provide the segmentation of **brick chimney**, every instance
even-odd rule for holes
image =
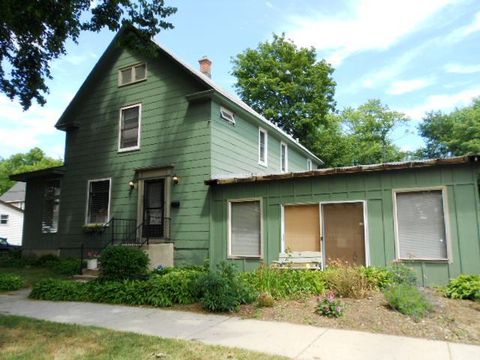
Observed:
[[[203,56],[199,61],[200,67],[200,72],[202,72],[202,73],[210,78],[211,78],[211,67],[212,63],[208,58],[207,56]]]

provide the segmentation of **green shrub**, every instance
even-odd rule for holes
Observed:
[[[99,260],[100,262],[100,277],[107,280],[122,280],[135,278],[146,274],[147,272],[149,261],[147,254],[140,249],[135,247],[121,246],[110,246],[103,250]]]
[[[240,277],[254,288],[259,293],[268,293],[275,299],[285,299],[298,298],[310,295],[319,295],[324,293],[325,289],[325,282],[323,273],[321,271],[303,270],[284,268],[276,268],[263,265],[254,271],[241,273]]]
[[[0,291],[10,291],[17,290],[23,287],[24,283],[24,281],[22,277],[18,275],[14,274],[6,273],[0,273]]]
[[[0,267],[22,268],[31,263],[33,263],[35,259],[30,258],[26,257],[22,257],[22,255],[21,251],[12,251],[10,252],[0,253]]]
[[[45,254],[47,255],[43,255],[37,258],[32,265],[40,267],[49,267],[53,266],[53,263],[55,263],[59,261],[59,257],[52,254]]]
[[[406,284],[393,285],[384,292],[385,297],[388,303],[391,308],[398,311],[403,314],[410,316],[416,319],[424,317],[428,312],[432,311],[433,307],[423,294],[414,286]]]
[[[345,262],[336,261],[331,263],[328,269],[324,271],[324,274],[327,288],[333,291],[337,296],[349,298],[363,298],[367,296],[372,289],[372,285],[364,274],[360,267],[351,265]]]
[[[35,283],[29,296],[30,298],[42,300],[63,301],[89,301],[89,294],[87,290],[87,283],[84,283],[67,280],[51,279],[46,279]]]
[[[405,284],[415,286],[417,282],[416,274],[414,270],[401,263],[394,263],[386,268],[391,273],[392,279],[393,284]]]
[[[385,289],[394,284],[394,278],[393,273],[388,270],[387,268],[371,266],[366,267],[361,267],[360,270],[361,272],[366,278],[372,288],[381,290]]]
[[[217,267],[217,271],[211,271],[200,276],[197,282],[197,287],[200,298],[200,302],[205,309],[215,312],[229,312],[236,311],[241,304],[250,303],[256,300],[256,291],[236,273],[233,265],[228,263],[222,262]]]
[[[461,299],[480,300],[480,275],[471,275],[463,274],[455,279],[451,279],[445,291],[446,296],[453,299]]]
[[[341,301],[335,298],[335,294],[332,292],[328,292],[324,298],[319,299],[316,308],[315,312],[323,316],[337,318],[343,316],[344,312],[345,306]]]
[[[74,258],[65,258],[54,262],[46,263],[46,267],[50,268],[56,273],[69,276],[71,275],[78,274],[80,271],[81,260]]]

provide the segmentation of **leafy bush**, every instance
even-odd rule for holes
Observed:
[[[393,285],[384,292],[385,297],[388,303],[391,308],[398,311],[403,314],[410,316],[416,319],[422,318],[433,309],[433,307],[423,294],[414,286],[406,284]]]
[[[88,283],[82,283],[68,280],[50,279],[46,279],[35,283],[29,296],[30,298],[42,300],[63,301],[89,301],[87,289]]]
[[[43,255],[37,258],[32,265],[40,267],[51,267],[53,264],[54,263],[59,261],[59,257],[52,254],[45,254],[47,255]]]
[[[455,299],[461,299],[480,300],[480,275],[471,275],[463,274],[455,279],[450,280],[445,292],[446,296]]]
[[[319,295],[324,293],[325,289],[325,282],[323,273],[320,271],[302,270],[283,268],[276,268],[263,265],[254,271],[241,273],[240,277],[249,284],[259,293],[268,293],[275,299],[288,299],[311,295]]]
[[[200,298],[200,302],[205,309],[215,312],[229,312],[236,311],[241,304],[255,302],[256,294],[255,290],[236,273],[233,265],[228,263],[222,262],[217,267],[217,271],[211,271],[199,277],[197,283],[197,287]]]
[[[274,304],[274,299],[270,293],[264,292],[259,295],[257,299],[257,306],[260,307],[272,307]]]
[[[12,251],[8,252],[0,253],[0,267],[22,268],[26,265],[27,262],[25,258],[22,257],[22,255],[21,251]]]
[[[332,261],[328,269],[324,271],[324,274],[327,288],[333,291],[337,296],[351,298],[363,298],[367,296],[372,289],[372,285],[364,274],[360,267],[354,266],[346,262],[336,261]]]
[[[391,273],[392,279],[393,284],[405,284],[415,286],[417,282],[416,274],[414,270],[401,263],[394,263],[386,268]]]
[[[319,299],[316,308],[315,312],[323,316],[337,318],[343,316],[344,312],[345,306],[341,301],[335,298],[335,294],[331,291],[323,298]]]
[[[71,275],[78,274],[80,271],[80,267],[81,263],[79,259],[73,258],[63,258],[65,259],[60,259],[57,261],[46,263],[45,266],[51,269],[56,273],[69,276]]]
[[[18,275],[14,274],[6,273],[0,273],[0,291],[10,291],[17,290],[23,287],[24,283],[24,281],[22,277]]]
[[[140,249],[135,247],[121,246],[108,246],[102,253],[100,257],[100,277],[107,280],[122,280],[135,278],[146,274],[147,272],[149,261],[147,254]]]
[[[360,270],[361,272],[366,278],[372,288],[383,290],[390,286],[394,284],[394,278],[393,273],[388,270],[387,268],[371,266],[366,267],[361,267]]]

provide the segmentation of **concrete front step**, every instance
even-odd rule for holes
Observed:
[[[73,275],[73,279],[76,281],[83,282],[91,281],[96,279],[99,277],[95,275]]]
[[[97,269],[88,269],[84,268],[86,269],[82,269],[82,275],[85,275],[98,276],[100,271],[97,267]]]

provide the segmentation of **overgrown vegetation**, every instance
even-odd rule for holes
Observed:
[[[336,298],[334,293],[329,291],[324,298],[319,298],[316,308],[315,312],[323,316],[337,318],[343,316],[345,307],[345,303],[344,305],[343,302]]]
[[[0,291],[10,291],[17,290],[23,287],[24,283],[24,282],[23,278],[18,275],[14,274],[6,273],[0,273]]]
[[[432,304],[427,299],[419,290],[417,287],[406,284],[401,284],[400,285],[390,286],[384,293],[386,300],[391,308],[398,311],[403,314],[410,316],[415,319],[420,319],[429,313],[433,308]]]
[[[137,278],[146,275],[148,270],[149,259],[147,254],[137,247],[121,246],[110,246],[102,251],[99,260],[101,264],[100,277],[106,280],[121,280]]]
[[[80,260],[75,258],[60,258],[54,255],[49,254],[38,257],[32,256],[28,257],[22,256],[21,252],[13,252],[0,255],[0,267],[5,268],[27,268],[31,267],[51,270],[53,273],[61,275],[70,276],[79,272],[80,266]]]
[[[446,296],[455,299],[464,299],[475,300],[480,301],[480,275],[471,275],[463,274],[458,277],[451,280],[446,288],[445,292]]]
[[[349,264],[345,262],[335,261],[331,261],[328,269],[324,272],[326,287],[334,292],[338,296],[352,298],[363,298],[367,296],[372,289],[372,285],[362,271],[360,267]]]

